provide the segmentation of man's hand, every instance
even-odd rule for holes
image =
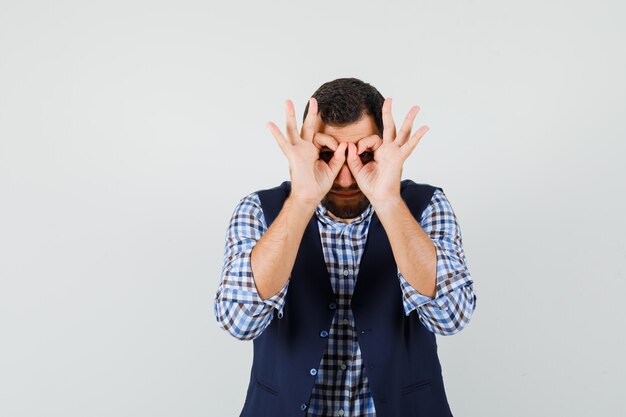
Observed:
[[[410,137],[414,120],[419,110],[419,106],[413,106],[408,113],[397,136],[395,132],[395,126],[391,112],[391,98],[387,98],[382,106],[383,130],[383,139],[376,135],[365,137],[356,144],[348,143],[348,150],[347,163],[359,187],[373,205],[380,201],[384,201],[391,198],[396,198],[400,196],[400,183],[403,164],[422,137],[428,130],[427,126],[422,126]],[[372,161],[364,163],[358,156],[367,148],[371,148],[374,153]]]
[[[279,146],[289,161],[291,184],[291,192],[290,197],[300,201],[317,205],[330,189],[338,173],[345,161],[346,142],[339,144],[331,137],[327,135],[321,135],[313,141],[314,137],[322,125],[322,120],[318,113],[317,102],[315,98],[311,98],[309,102],[309,109],[300,134],[298,134],[294,106],[291,100],[286,100],[286,125],[287,139],[273,122],[268,122],[267,125]],[[333,157],[327,163],[320,159],[320,150],[322,146],[326,146],[334,151]]]

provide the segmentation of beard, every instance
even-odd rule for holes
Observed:
[[[338,218],[349,219],[357,217],[365,211],[371,202],[362,194],[361,198],[345,199],[340,199],[340,197],[335,196],[329,197],[328,193],[321,201],[322,206],[325,208]]]

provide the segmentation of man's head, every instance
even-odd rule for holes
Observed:
[[[355,78],[340,78],[323,84],[311,95],[317,100],[318,111],[324,124],[341,127],[356,122],[365,114],[372,116],[376,126],[378,135],[382,137],[383,130],[382,109],[384,97],[377,89],[369,84]],[[303,121],[305,121],[309,106],[308,102],[304,110]]]
[[[342,78],[322,84],[313,95],[318,104],[318,112],[324,124],[320,132],[334,137],[337,143],[346,142],[357,143],[360,139],[374,135],[382,136],[383,129],[382,108],[384,97],[376,88],[355,78]],[[335,180],[330,192],[323,198],[321,202],[325,208],[337,217],[344,219],[351,219],[361,214],[369,206],[369,200],[360,190],[346,163],[345,162]],[[325,147],[320,150],[320,159],[329,160],[333,151]],[[363,152],[360,156],[363,163],[369,162],[374,154],[370,151]],[[303,121],[308,113],[308,103],[304,111]],[[351,192],[356,194],[349,196]]]

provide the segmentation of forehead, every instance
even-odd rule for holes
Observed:
[[[350,142],[355,143],[364,137],[379,134],[373,117],[370,115],[364,114],[358,121],[342,127],[323,124],[321,132],[334,137],[339,143],[344,142]]]

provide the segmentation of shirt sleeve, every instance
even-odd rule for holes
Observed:
[[[255,192],[241,199],[235,209],[226,232],[226,241],[221,280],[214,299],[213,308],[215,316],[220,327],[238,339],[243,340],[251,340],[259,336],[270,323],[274,316],[274,310],[278,311],[277,316],[281,319],[289,280],[280,291],[264,301],[259,295],[255,283],[251,267],[250,256],[253,248],[267,228],[259,198]]]
[[[420,293],[408,283],[398,269],[398,277],[402,288],[404,309],[407,316],[416,309],[419,319],[429,331],[442,335],[452,335],[462,330],[469,321],[475,308],[477,298],[473,290],[473,281],[466,265],[465,255],[462,245],[462,237],[458,220],[442,189],[436,189],[431,201],[420,217],[420,225],[424,231],[432,240],[436,250],[437,259],[436,276],[437,282],[435,296],[431,298]]]

